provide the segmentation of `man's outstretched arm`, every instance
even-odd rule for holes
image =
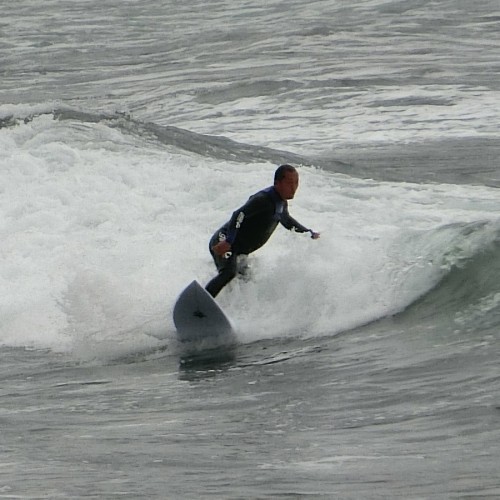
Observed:
[[[286,229],[301,233],[309,232],[312,239],[317,239],[320,237],[320,233],[316,232],[311,229],[305,227],[292,217],[290,215],[286,209],[282,215],[280,222]]]

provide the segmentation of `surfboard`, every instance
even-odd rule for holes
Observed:
[[[235,335],[230,321],[226,315],[210,294],[195,280],[180,293],[174,306],[173,315],[174,324],[176,328],[178,339],[182,342],[203,342],[209,345],[230,343],[235,341]]]

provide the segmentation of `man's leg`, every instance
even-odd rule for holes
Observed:
[[[233,254],[229,258],[214,256],[214,260],[218,269],[218,275],[209,282],[205,288],[211,295],[215,298],[223,287],[229,283],[237,274],[237,256]]]
[[[206,286],[205,289],[215,298],[223,287],[229,283],[237,274],[237,256],[234,252],[226,256],[219,256],[214,254],[212,248],[219,240],[219,236],[217,232],[210,241],[209,248],[219,274],[211,280]]]

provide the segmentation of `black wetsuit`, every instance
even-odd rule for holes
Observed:
[[[214,298],[221,289],[237,275],[237,255],[248,255],[261,247],[267,242],[279,223],[287,229],[302,233],[312,231],[306,228],[290,216],[287,202],[281,198],[273,186],[255,194],[240,208],[233,213],[231,219],[214,234],[210,241],[209,248],[219,273],[216,277],[207,284],[206,289]],[[224,239],[231,244],[231,251],[223,256],[217,256],[211,248]]]

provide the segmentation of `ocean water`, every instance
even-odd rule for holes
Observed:
[[[0,452],[0,498],[261,499],[287,498],[394,499],[500,498],[499,460],[500,418],[500,199],[500,106],[500,11],[497,1],[406,0],[218,1],[17,0],[3,6],[0,27]],[[205,284],[215,273],[207,248],[210,236],[251,193],[271,184],[275,167],[284,161],[298,165],[302,185],[289,208],[294,217],[322,234],[318,241],[278,229],[267,245],[250,257],[251,279],[233,282],[216,298],[234,323],[239,341],[235,348],[186,357],[175,336],[171,310],[178,294],[194,278]]]

